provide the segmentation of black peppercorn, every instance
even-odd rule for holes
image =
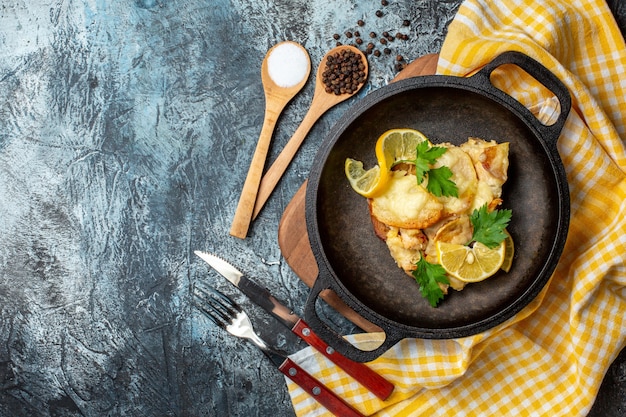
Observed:
[[[395,55],[391,44],[397,41],[405,41],[409,39],[409,35],[401,31],[408,31],[411,29],[402,29],[402,27],[410,28],[412,22],[408,19],[401,19],[398,23],[402,26],[399,28],[393,28],[383,31],[381,29],[380,35],[373,31],[369,32],[361,28],[365,27],[366,23],[363,18],[356,21],[356,26],[342,33],[337,33],[332,36],[337,42],[337,46],[341,45],[340,39],[349,39],[344,44],[359,48],[365,56],[373,55],[377,57],[385,56],[389,56],[392,61],[394,66],[399,70],[404,68],[407,64],[402,55]],[[344,68],[341,73],[336,73],[332,79],[334,84],[332,90],[334,94],[350,93],[358,90],[358,86],[351,86],[343,80],[351,72]],[[388,6],[391,2],[387,0],[381,0],[381,8],[375,11],[375,16],[381,18],[386,16],[386,12],[382,7]],[[370,39],[367,39],[367,32]],[[359,31],[363,30],[363,34]]]
[[[322,74],[322,80],[325,86],[325,91],[330,94],[351,94],[357,91],[360,84],[364,83],[366,78],[365,67],[361,55],[350,50],[345,49],[328,56],[325,68]]]
[[[381,0],[381,4],[382,6],[386,6],[390,3],[386,0]]]

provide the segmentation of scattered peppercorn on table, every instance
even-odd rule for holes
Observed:
[[[282,212],[306,178],[318,146],[335,121],[366,94],[388,83],[416,57],[439,52],[462,1],[420,2],[405,0],[344,1],[294,0],[288,2],[227,0],[174,2],[137,0],[122,2],[7,2],[0,17],[0,205],[0,362],[0,416],[295,416],[294,404],[281,373],[253,346],[229,336],[192,307],[189,290],[198,281],[226,292],[246,309],[262,338],[292,354],[307,347],[290,333],[274,334],[269,317],[193,255],[194,250],[217,252],[301,314],[309,291],[283,260],[276,237]],[[264,99],[260,76],[261,61],[271,46],[287,39],[306,47],[314,66],[337,44],[353,45],[365,53],[369,66],[366,80],[353,72],[346,91],[364,82],[359,92],[326,113],[313,128],[270,199],[251,226],[246,240],[229,237],[229,227],[263,121]],[[622,417],[626,408],[626,351],[622,351],[606,374],[590,416]],[[268,164],[275,158],[305,115],[313,93],[313,78],[285,109],[275,128]],[[359,333],[355,325],[330,308],[321,308],[344,334]],[[618,0],[607,2],[623,34],[626,30],[626,10]],[[335,94],[334,85],[328,78],[329,94]],[[506,415],[506,410],[493,410],[493,415]],[[448,61],[449,71],[460,70]],[[402,374],[406,367],[388,371]],[[614,252],[623,256],[623,245]]]

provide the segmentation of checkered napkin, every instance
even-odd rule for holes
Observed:
[[[564,82],[572,94],[572,109],[558,143],[558,149],[566,170],[571,196],[571,224],[563,255],[549,283],[535,300],[512,319],[489,331],[467,338],[451,340],[404,340],[369,365],[395,384],[395,391],[387,401],[379,400],[327,360],[309,348],[295,354],[293,358],[365,415],[387,416],[456,415],[567,416],[586,415],[592,405],[606,370],[626,343],[626,46],[610,11],[603,0],[466,0],[451,24],[440,55],[438,73],[463,76],[471,74],[502,52],[510,50],[521,51],[541,62]],[[516,66],[504,66],[494,73],[493,83],[515,97],[543,120],[549,120],[555,112],[554,99]],[[326,416],[331,415],[294,384],[288,381],[289,393],[298,416]],[[350,336],[357,345],[364,347],[370,342],[381,342],[379,333]]]

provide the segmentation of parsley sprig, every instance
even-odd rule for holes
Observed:
[[[483,244],[492,249],[498,246],[507,236],[505,230],[511,219],[512,211],[507,209],[488,211],[486,203],[478,209],[476,209],[470,214],[470,219],[473,226],[473,232],[472,241],[467,244],[475,241]]]
[[[450,179],[454,173],[446,166],[433,168],[439,158],[446,152],[447,148],[439,146],[430,146],[429,141],[423,141],[416,147],[416,160],[398,161],[398,163],[414,163],[418,185],[422,184],[424,180],[428,179],[426,190],[437,197],[446,196],[458,197],[458,189],[455,183]],[[471,241],[466,244],[470,245],[474,242],[480,242],[490,248],[496,248],[507,236],[505,230],[511,219],[512,211],[507,209],[489,211],[487,205],[487,203],[472,212],[470,218],[473,228],[473,235]],[[439,303],[444,297],[444,293],[439,284],[450,285],[444,268],[439,264],[427,262],[422,252],[420,260],[416,263],[417,268],[411,273],[419,286],[420,292],[432,307],[437,307]]]
[[[448,149],[440,146],[430,146],[429,142],[425,140],[417,145],[416,152],[416,159],[407,161],[398,161],[415,164],[416,174],[418,184],[422,184],[427,177],[428,181],[426,188],[430,193],[438,197],[445,196],[449,196],[458,197],[458,189],[454,181],[450,180],[453,174],[449,167],[443,166],[436,168],[432,167],[437,161]]]
[[[505,230],[511,219],[512,211],[508,209],[488,211],[486,204],[472,212],[470,219],[473,226],[473,235],[471,241],[466,244],[469,245],[474,242],[480,242],[491,248],[497,247],[506,238],[506,234]],[[441,265],[427,262],[423,254],[417,263],[417,267],[412,274],[419,286],[420,293],[426,298],[432,307],[437,307],[439,303],[444,297],[443,291],[439,285],[439,283],[450,285],[445,270]]]
[[[417,269],[412,272],[413,275],[416,281],[419,285],[419,289],[422,296],[428,300],[429,304],[433,307],[437,307],[438,303],[444,298],[444,294],[438,283],[449,284],[444,268],[441,265],[429,263],[422,255],[417,264]]]

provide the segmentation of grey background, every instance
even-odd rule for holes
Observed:
[[[374,17],[379,1],[319,0],[188,0],[175,2],[162,0],[40,0],[0,2],[0,303],[0,416],[289,416],[293,413],[283,378],[255,348],[225,335],[189,306],[189,287],[199,279],[228,292],[250,311],[258,326],[270,320],[193,256],[194,249],[211,250],[227,258],[301,312],[308,291],[282,259],[276,238],[282,211],[306,177],[319,143],[334,121],[359,97],[389,82],[396,73],[393,58],[398,53],[410,60],[427,53],[438,52],[460,0],[391,1],[382,18]],[[262,122],[264,103],[259,73],[265,51],[284,38],[301,42],[310,52],[314,71],[323,54],[336,43],[331,35],[357,29],[358,18],[367,21],[361,32],[401,29],[401,20],[410,19],[409,42],[394,42],[392,55],[371,59],[368,86],[357,96],[331,110],[317,123],[245,241],[231,238],[228,231]],[[626,354],[622,354],[608,372],[591,416],[623,416],[626,409]],[[287,108],[277,127],[271,152],[272,160],[302,120],[314,91],[311,82]],[[626,6],[617,0],[609,2],[623,31],[626,27]],[[291,350],[304,347],[290,337],[267,335],[278,344]],[[357,329],[330,310],[327,317],[347,333]]]

